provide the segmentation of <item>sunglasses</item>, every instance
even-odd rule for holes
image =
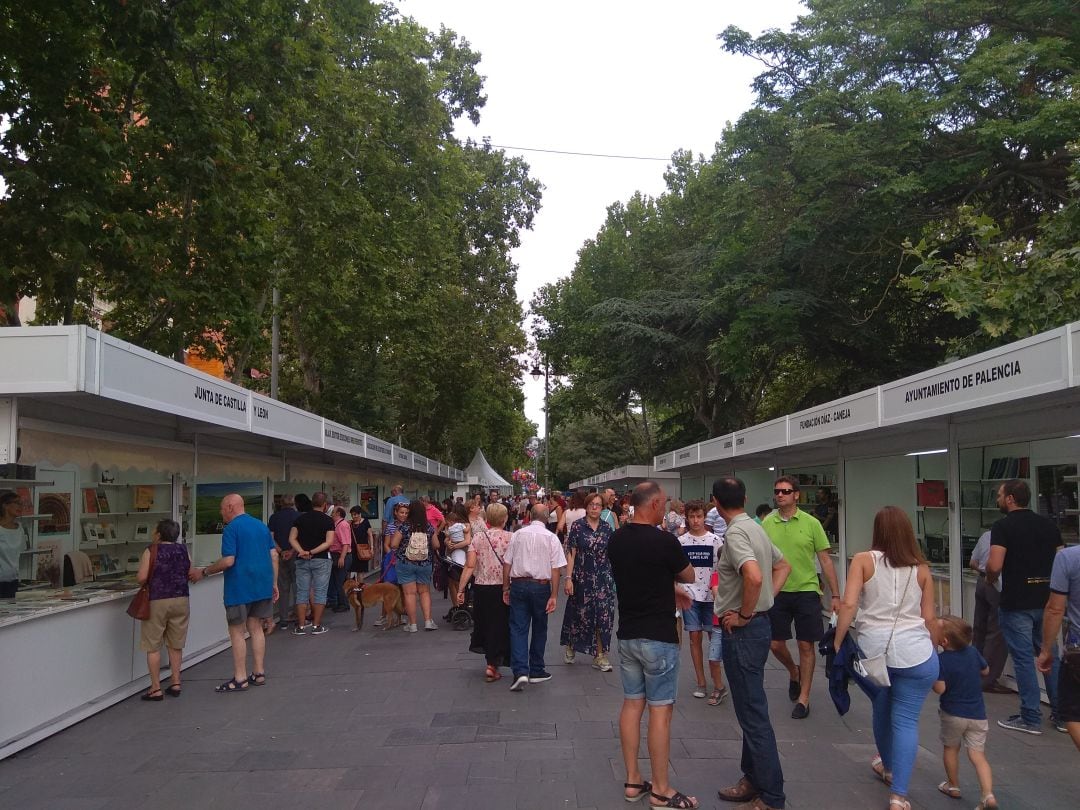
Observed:
[[[795,490],[791,488],[775,488],[774,491],[774,495],[789,495],[794,494]]]

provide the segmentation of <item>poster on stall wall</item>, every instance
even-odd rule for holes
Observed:
[[[39,536],[46,535],[69,535],[71,531],[71,492],[49,492],[39,496],[38,514],[49,516],[40,520],[38,526]]]
[[[222,534],[224,526],[220,510],[221,500],[227,495],[235,493],[243,497],[246,513],[261,521],[263,517],[263,500],[264,486],[262,482],[235,482],[231,483],[216,483],[196,484],[195,493],[195,534]]]
[[[134,486],[133,495],[133,507],[135,511],[143,512],[150,511],[154,505],[154,487],[142,485]]]
[[[365,518],[372,519],[378,518],[380,514],[378,499],[378,486],[371,486],[369,487],[361,487],[359,491],[359,505],[363,512]]]
[[[332,488],[331,495],[333,505],[343,507],[347,512],[351,505],[351,498],[347,488],[336,486]]]

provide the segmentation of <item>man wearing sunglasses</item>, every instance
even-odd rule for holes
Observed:
[[[778,508],[762,520],[762,527],[790,564],[792,570],[769,613],[772,629],[771,652],[789,672],[788,698],[795,703],[791,715],[794,719],[805,719],[809,714],[809,699],[816,660],[816,646],[823,636],[821,593],[815,558],[831,591],[833,613],[839,610],[839,592],[835,570],[829,553],[830,545],[821,523],[817,518],[798,508],[800,493],[798,480],[792,476],[781,476],[774,482],[774,498]],[[799,653],[799,663],[795,664],[786,642],[792,635],[793,624]]]

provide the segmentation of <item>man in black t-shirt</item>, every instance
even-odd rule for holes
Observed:
[[[996,502],[1005,516],[991,526],[990,553],[986,566],[986,582],[992,587],[1000,575],[1002,582],[999,624],[1014,663],[1014,671],[1020,698],[1020,714],[997,722],[1000,727],[1036,735],[1041,733],[1041,699],[1035,665],[1035,651],[1041,647],[1043,610],[1050,594],[1049,583],[1055,555],[1062,546],[1061,532],[1053,521],[1029,510],[1031,490],[1025,480],[1015,479],[1004,482],[999,488]],[[1046,677],[1045,686],[1051,709],[1051,722],[1056,722],[1057,685],[1053,678]]]
[[[296,520],[290,533],[289,541],[296,554],[297,624],[293,632],[298,635],[326,633],[327,629],[321,622],[325,608],[332,564],[329,550],[333,542],[335,530],[333,518],[325,512],[328,499],[325,492],[316,492],[311,499],[311,511],[303,512]],[[306,624],[310,593],[313,625]]]
[[[668,762],[671,718],[676,697],[680,649],[676,625],[676,604],[685,609],[690,607],[690,597],[676,584],[694,582],[694,570],[676,537],[657,528],[663,517],[666,496],[659,485],[649,480],[635,487],[632,497],[634,519],[614,533],[608,545],[608,555],[615,583],[619,616],[618,630],[620,666],[624,698],[619,720],[627,778],[623,797],[632,802],[650,791],[656,799],[673,799],[667,806],[690,806],[682,795],[668,784]],[[649,749],[653,783],[643,781],[638,764],[640,722],[647,703],[649,708]]]

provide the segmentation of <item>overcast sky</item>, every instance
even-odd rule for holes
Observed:
[[[756,34],[770,28],[787,29],[805,9],[795,0],[668,0],[662,3],[639,0],[549,0],[545,3],[526,3],[509,0],[397,0],[400,12],[437,31],[441,23],[461,35],[482,57],[479,67],[487,100],[477,128],[466,120],[458,126],[459,137],[484,138],[527,160],[532,174],[544,184],[542,208],[513,258],[519,266],[518,295],[526,308],[536,288],[572,272],[579,248],[602,226],[608,206],[639,191],[654,196],[663,192],[666,161],[677,148],[710,155],[726,123],[735,121],[753,102],[750,83],[761,70],[760,63],[724,53],[716,35],[732,24]],[[525,378],[526,414],[543,429],[543,384]],[[560,155],[514,149],[510,147],[634,156],[661,160],[630,160]]]

